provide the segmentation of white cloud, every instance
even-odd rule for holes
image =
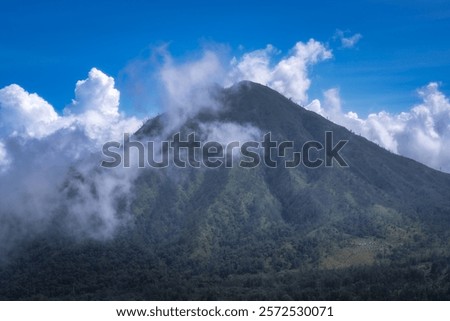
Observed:
[[[0,141],[0,173],[4,170],[6,170],[10,162],[8,156],[6,149],[3,143],[3,142]]]
[[[77,81],[76,85],[75,94],[76,97],[73,105],[78,108],[78,112],[82,112],[95,111],[112,118],[115,118],[119,116],[119,102],[120,94],[118,90],[114,88],[115,83],[113,78],[106,75],[96,68],[92,68],[87,79]]]
[[[217,54],[211,51],[205,51],[200,59],[177,64],[173,60],[170,55],[165,54],[165,62],[159,72],[163,87],[164,110],[168,113],[170,125],[171,127],[176,126],[188,118],[194,115],[205,108],[214,109],[217,105],[211,94],[211,87],[215,84],[221,84],[224,77],[224,68]]]
[[[229,86],[241,80],[248,80],[267,85],[300,103],[307,103],[307,92],[312,82],[308,76],[309,67],[332,57],[332,52],[319,42],[312,39],[307,42],[297,42],[286,56],[277,59],[281,52],[269,44],[263,49],[248,52],[239,57],[234,57],[231,61],[224,59],[223,48],[219,48],[204,50],[199,58],[178,62],[168,53],[165,46],[155,49],[148,62],[142,61],[134,62],[126,67],[125,74],[130,78],[144,74],[151,62],[157,65],[159,60],[154,57],[162,58],[163,64],[157,68],[157,77],[160,82],[161,110],[167,113],[172,128],[205,108],[214,109],[218,107],[212,94],[216,85]]]
[[[15,242],[41,231],[58,215],[64,212],[62,224],[67,226],[67,232],[76,235],[86,235],[97,238],[107,237],[122,220],[117,214],[117,202],[119,197],[128,194],[136,174],[132,169],[126,171],[122,168],[115,170],[106,170],[99,168],[101,145],[109,140],[121,138],[123,132],[135,132],[142,122],[133,117],[125,117],[119,110],[119,92],[114,86],[114,80],[93,67],[87,79],[77,82],[74,101],[65,110],[63,115],[59,115],[51,105],[36,94],[30,94],[18,85],[10,85],[0,90],[0,196],[0,220],[2,224],[0,231],[0,257],[13,246]]]
[[[58,120],[58,115],[50,104],[36,94],[31,94],[27,92],[15,83],[4,88],[0,89],[0,132],[15,135],[34,137],[40,138],[47,135],[53,128],[52,124]]]
[[[305,104],[308,99],[307,92],[311,84],[308,74],[308,67],[321,61],[332,58],[332,52],[321,43],[311,39],[306,43],[298,42],[287,56],[283,58],[274,64],[272,61],[275,55],[279,53],[273,46],[269,45],[264,49],[244,54],[241,58],[234,58],[232,61],[232,67],[228,77],[228,83],[233,83],[242,80],[248,80],[257,82],[270,87],[301,104]]]
[[[362,39],[362,35],[359,33],[357,33],[351,36],[347,36],[345,35],[349,33],[338,29],[335,34],[335,39],[339,39],[341,43],[341,47],[344,48],[352,48]]]
[[[60,116],[50,104],[35,93],[29,93],[19,86],[14,84],[0,89],[0,135],[5,136],[19,136],[29,138],[44,138],[62,129],[71,128],[81,128],[89,138],[98,143],[102,143],[113,138],[120,138],[121,133],[125,131],[133,132],[138,129],[141,122],[133,117],[126,117],[119,112],[119,103],[120,93],[114,86],[114,79],[106,75],[94,67],[89,73],[88,79],[77,81],[75,92],[75,99],[64,111],[64,115]]]
[[[279,51],[269,44],[266,48],[246,53],[240,58],[238,60],[235,56],[231,62],[232,69],[229,75],[230,79],[230,85],[240,80],[249,80],[263,84],[268,84],[271,80],[273,71],[271,68],[271,58],[279,53]]]
[[[163,52],[164,63],[159,72],[164,91],[164,109],[170,116],[172,123],[180,122],[195,114],[204,108],[214,109],[217,105],[211,97],[211,88],[215,85],[229,86],[241,80],[248,80],[264,84],[301,103],[307,102],[307,92],[311,84],[308,74],[309,67],[321,61],[332,58],[332,53],[321,43],[312,39],[305,43],[299,41],[290,51],[287,56],[277,60],[276,56],[280,54],[279,50],[269,44],[265,48],[245,53],[240,57],[234,57],[228,66],[224,64],[218,52],[206,50],[199,59],[177,64],[168,53]]]
[[[353,112],[344,113],[341,108],[339,92],[336,88],[324,92],[324,104],[317,100],[313,101],[307,108],[316,112],[356,132],[377,143],[381,146],[393,152],[416,160],[434,168],[450,172],[450,103],[447,97],[440,91],[437,83],[431,83],[417,91],[422,102],[411,108],[409,112],[404,112],[397,114],[392,114],[384,111],[374,114],[370,114],[365,120]]]
[[[65,118],[68,122],[72,122],[72,126],[81,126],[84,130],[87,136],[99,143],[103,143],[109,140],[115,139],[119,139],[124,132],[133,132],[137,130],[142,123],[134,117],[127,118],[120,114],[119,109],[120,92],[114,87],[115,83],[113,78],[106,75],[94,67],[89,73],[88,79],[77,81],[75,92],[75,100],[64,110]]]

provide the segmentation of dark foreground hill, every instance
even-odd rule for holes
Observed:
[[[240,128],[257,128],[261,134],[271,132],[273,139],[279,142],[291,140],[299,147],[306,141],[324,142],[325,132],[332,131],[335,144],[340,140],[348,141],[341,153],[349,166],[320,167],[312,169],[301,165],[294,168],[260,166],[253,168],[188,168],[142,169],[134,185],[130,222],[109,241],[75,240],[63,236],[55,222],[54,231],[30,242],[14,255],[8,264],[0,267],[0,299],[117,299],[121,300],[226,299],[298,300],[397,299],[450,299],[450,175],[436,171],[414,161],[391,153],[310,111],[305,110],[271,89],[254,83],[245,82],[216,93],[216,100],[221,107],[214,112],[206,110],[186,120],[178,130],[185,134],[195,131],[201,138],[206,129],[229,123]],[[135,136],[143,139],[158,136],[165,132],[166,115],[161,115],[147,122]]]

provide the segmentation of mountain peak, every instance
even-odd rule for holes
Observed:
[[[448,278],[450,223],[450,176],[431,169],[412,160],[396,155],[300,106],[273,90],[260,84],[244,81],[226,89],[221,89],[216,96],[218,107],[202,110],[169,129],[163,114],[147,122],[138,133],[140,139],[150,141],[164,133],[170,139],[172,131],[192,132],[206,127],[213,131],[228,127],[248,130],[250,124],[263,135],[269,131],[277,142],[291,142],[293,150],[303,152],[302,145],[309,141],[323,142],[325,133],[332,131],[334,141],[344,140],[348,141],[341,153],[349,167],[332,166],[315,168],[278,166],[269,168],[262,163],[253,168],[231,167],[203,168],[141,168],[131,188],[129,225],[111,243],[70,242],[62,249],[60,240],[39,240],[30,245],[9,268],[0,271],[0,298],[28,299],[38,294],[54,299],[77,298],[162,300],[167,299],[283,299],[281,293],[287,293],[291,299],[343,299],[348,292],[355,299],[411,299],[428,296],[448,299],[450,291]],[[68,282],[65,273],[77,275],[77,282]],[[117,206],[123,203],[119,194]],[[381,283],[385,291],[379,292]],[[104,282],[110,279],[118,282]]]

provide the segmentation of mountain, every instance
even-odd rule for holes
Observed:
[[[269,132],[276,142],[291,141],[296,147],[312,141],[325,145],[326,132],[333,132],[333,147],[340,141],[347,142],[339,152],[348,166],[341,166],[331,158],[333,166],[306,167],[302,164],[293,168],[267,166],[219,168],[142,168],[134,184],[129,222],[111,240],[73,239],[65,235],[56,221],[52,231],[32,240],[18,250],[9,263],[0,267],[0,299],[112,299],[116,300],[237,299],[287,300],[412,299],[450,299],[450,175],[429,168],[410,159],[396,155],[300,106],[270,88],[252,82],[242,82],[227,89],[216,89],[213,96],[217,108],[205,108],[188,117],[176,128],[169,128],[169,114],[163,114],[149,120],[133,137],[142,141],[167,138],[179,131],[183,138],[193,132],[204,140],[214,137],[232,140],[237,137],[259,137]],[[311,151],[311,160],[320,157],[321,151]],[[281,157],[274,157],[278,164],[282,163]]]

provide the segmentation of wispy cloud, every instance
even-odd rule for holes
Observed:
[[[334,36],[334,39],[339,40],[342,48],[347,48],[345,49],[353,48],[362,38],[362,34],[358,33],[352,35],[351,36],[349,31],[343,31],[339,29],[337,29]]]
[[[323,44],[311,38],[308,42],[297,42],[288,54],[277,61],[275,57],[281,53],[270,44],[266,48],[246,53],[241,57],[233,59],[231,63],[231,70],[229,74],[229,82],[235,82],[241,80],[251,80],[268,86],[272,88],[302,104],[308,102],[308,97],[307,92],[311,84],[309,77],[309,67],[321,61],[332,58],[332,52]]]
[[[165,61],[158,73],[162,86],[163,109],[169,117],[170,127],[177,126],[188,118],[193,116],[203,109],[214,109],[217,105],[210,92],[212,86],[216,84],[221,84],[226,74],[226,70],[217,53],[206,49],[200,58],[182,63],[176,63],[168,53],[165,54]]]

